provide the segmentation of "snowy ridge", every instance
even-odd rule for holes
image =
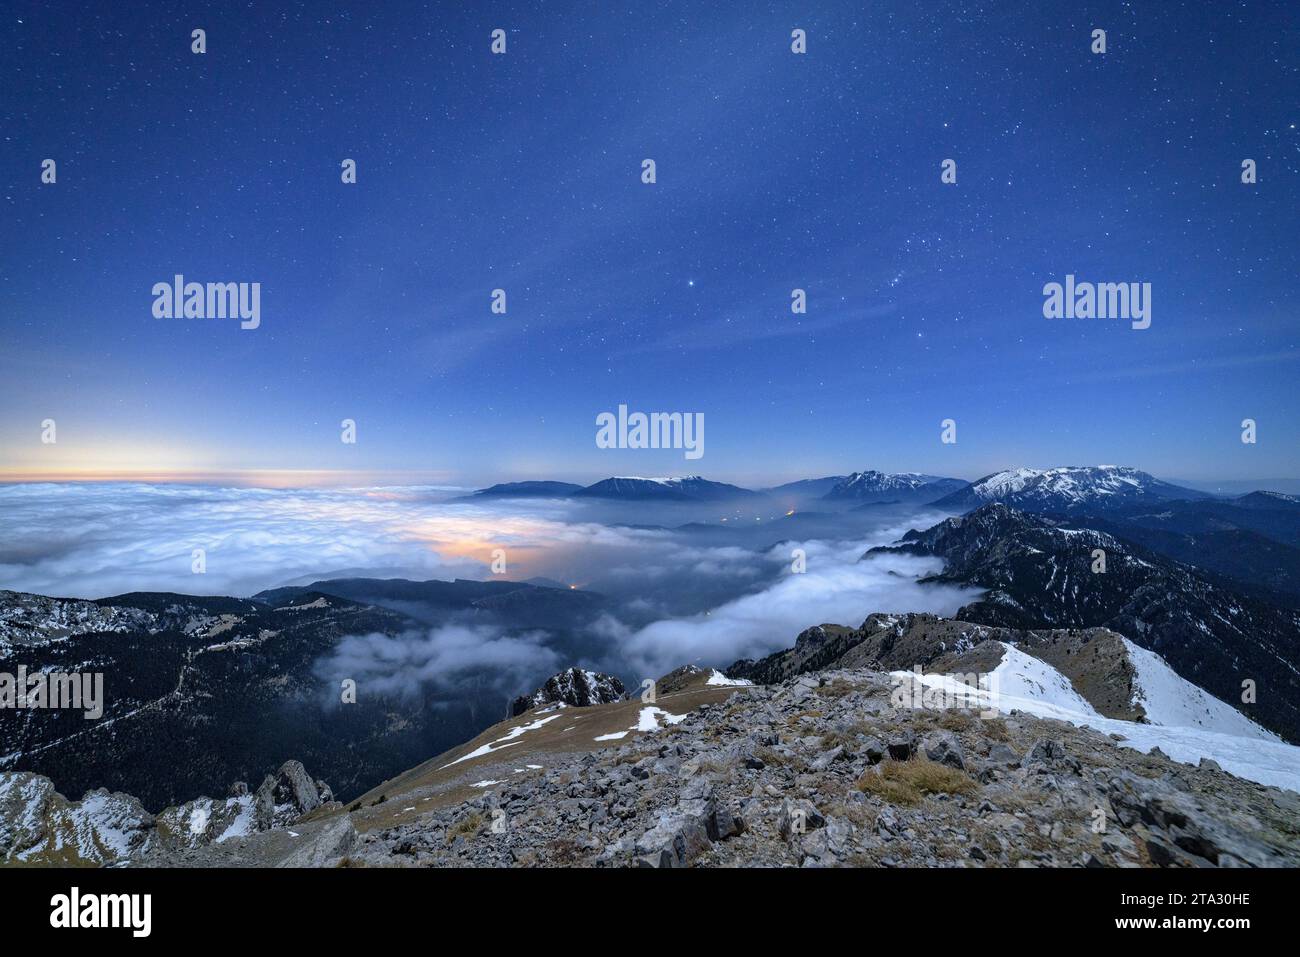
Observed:
[[[1003,642],[1003,659],[993,673],[995,679],[989,688],[976,689],[947,674],[916,675],[905,670],[890,673],[900,681],[918,681],[926,688],[939,690],[969,708],[1004,712],[1021,711],[1120,736],[1120,746],[1148,752],[1157,747],[1175,761],[1193,765],[1206,758],[1238,777],[1300,792],[1300,747],[1285,744],[1238,713],[1239,722],[1227,715],[1234,709],[1178,677],[1157,655],[1139,649],[1135,661],[1143,691],[1142,705],[1149,713],[1171,724],[1145,724],[1103,717],[1075,691],[1070,681],[1055,668]]]
[[[974,506],[999,501],[1021,508],[1045,510],[1159,501],[1181,498],[1205,498],[1204,494],[1160,481],[1149,474],[1133,468],[1110,465],[1069,466],[1046,469],[1021,467],[1000,471],[984,477],[942,501],[952,505]]]

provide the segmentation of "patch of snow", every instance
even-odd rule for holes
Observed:
[[[224,832],[218,837],[214,843],[221,843],[232,838],[249,836],[254,830],[254,805],[253,796],[247,795],[241,797],[228,799],[227,807],[236,805],[240,806],[240,811],[236,818]]]
[[[665,726],[679,723],[685,719],[687,715],[675,715],[654,706],[650,706],[640,709],[638,723],[632,730],[643,732],[654,732]],[[660,725],[660,718],[665,723]]]
[[[473,751],[454,760],[446,765],[441,766],[440,770],[458,763],[485,755],[520,742],[515,740],[523,734],[540,728],[549,722],[559,718],[561,714],[557,714],[538,719],[528,724],[514,727],[508,733],[497,739],[481,746]]]
[[[705,683],[710,686],[752,686],[753,682],[745,679],[730,679],[720,672],[714,669]]]

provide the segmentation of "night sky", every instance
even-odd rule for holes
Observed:
[[[1006,466],[1118,463],[1185,480],[1299,478],[1300,12],[1289,3],[519,3],[9,3],[0,11],[0,468],[12,473],[355,469],[465,484],[513,479],[685,474],[756,484],[870,468],[975,477]],[[637,410],[705,413],[706,455],[596,449],[594,417],[623,403]],[[188,280],[261,282],[261,328],[242,331],[235,320],[154,319],[151,287],[179,272]],[[1152,283],[1152,327],[1140,332],[1124,321],[1044,319],[1042,286],[1070,274],[1087,281]],[[791,289],[807,289],[807,315],[790,313]],[[958,444],[940,444],[942,419],[957,420]],[[357,444],[339,442],[341,419],[357,421]],[[1245,417],[1258,421],[1258,444],[1239,441]],[[491,30],[507,30],[507,54],[491,54]],[[807,54],[790,52],[792,29],[807,30]],[[357,184],[339,182],[344,158],[357,160]],[[1107,30],[1107,53],[1090,53],[1092,29]],[[43,159],[57,160],[57,184],[41,184]],[[945,158],[958,162],[957,184],[939,182]],[[496,287],[508,292],[507,315],[489,310]],[[45,418],[57,421],[57,445],[40,443]],[[1258,184],[1240,182],[1245,158],[1258,163]],[[191,54],[191,29],[202,27],[208,52]],[[657,183],[641,183],[642,159],[656,160]]]

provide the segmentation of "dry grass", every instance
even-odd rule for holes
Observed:
[[[865,772],[856,784],[858,789],[893,804],[914,805],[919,803],[928,795],[943,793],[947,794],[970,795],[978,790],[978,783],[966,773],[923,758],[907,761],[886,760],[876,767]]]
[[[826,685],[820,686],[816,689],[816,693],[826,697],[837,698],[845,696],[857,690],[857,687],[853,683],[841,678],[836,678]]]
[[[791,755],[787,755],[767,747],[760,747],[755,752],[756,756],[767,765],[773,767],[784,767],[792,765],[796,762],[796,758]]]
[[[865,722],[858,721],[843,729],[832,729],[822,736],[822,747],[828,749],[841,746],[851,750],[855,747],[860,736],[871,736],[876,730],[873,726]]]
[[[818,709],[808,709],[789,716],[786,720],[786,725],[792,725],[800,723],[806,720],[815,720],[823,717],[823,712]]]
[[[560,837],[551,841],[547,846],[551,864],[570,865],[576,862],[581,856],[580,850],[575,842],[569,837]]]
[[[975,718],[972,712],[959,709],[948,709],[941,712],[936,722],[938,727],[953,732],[961,732],[971,728]]]
[[[477,812],[473,812],[461,819],[447,831],[446,839],[448,844],[452,843],[457,836],[464,836],[467,840],[477,834],[483,823],[483,816]]]

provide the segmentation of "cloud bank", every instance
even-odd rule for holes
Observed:
[[[510,579],[544,576],[607,596],[605,607],[559,629],[515,617],[431,620],[429,628],[397,636],[359,635],[346,637],[322,665],[321,678],[351,677],[380,693],[409,694],[421,688],[450,689],[460,682],[500,684],[506,691],[520,690],[569,665],[599,668],[639,681],[688,662],[715,667],[789,647],[801,630],[824,621],[857,626],[872,611],[925,611],[950,615],[973,595],[953,586],[918,585],[916,578],[940,569],[938,561],[896,554],[859,560],[866,548],[896,540],[909,527],[927,527],[942,516],[883,510],[878,516],[846,513],[827,526],[843,536],[790,540],[785,516],[748,518],[742,526],[686,524],[680,511],[643,503],[627,506],[627,515],[556,500],[454,501],[446,490],[425,487],[285,490],[129,484],[0,485],[0,588],[71,597],[103,597],[135,590],[246,596],[269,587],[333,577],[490,578],[493,549],[504,549]],[[191,572],[192,551],[206,550],[206,574]],[[791,571],[794,549],[806,555],[806,572]]]

